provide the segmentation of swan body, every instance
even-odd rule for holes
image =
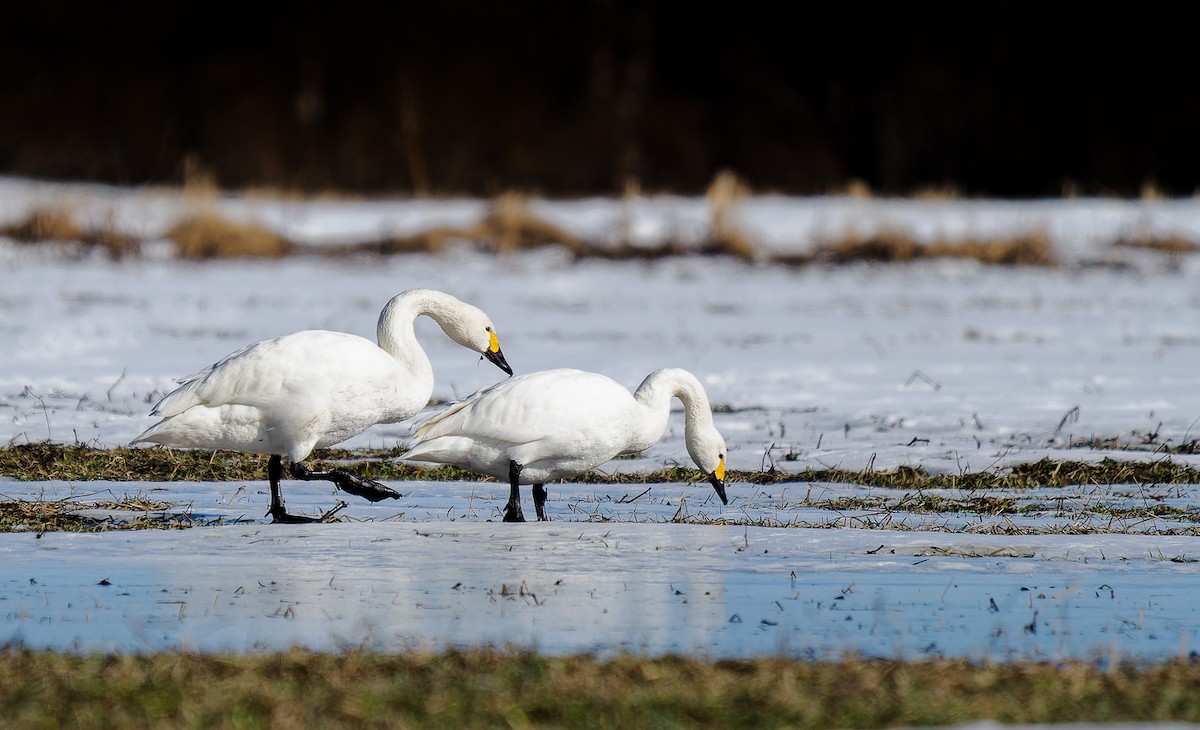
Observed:
[[[634,393],[603,375],[571,369],[549,370],[517,376],[488,387],[433,416],[418,429],[403,459],[452,464],[510,482],[510,499],[505,511],[505,521],[522,521],[518,484],[532,484],[539,519],[544,519],[545,481],[573,476],[593,468],[620,454],[640,452],[660,439],[668,424],[671,398],[679,397],[685,407],[685,442],[693,460],[710,481],[724,503],[725,442],[713,424],[709,400],[700,382],[689,371],[666,367],[649,374]]]
[[[301,465],[313,449],[338,444],[377,423],[391,423],[409,418],[429,403],[434,384],[432,366],[414,333],[414,320],[421,315],[431,316],[456,343],[480,353],[507,373],[512,373],[500,349],[491,320],[482,311],[446,293],[427,289],[412,289],[393,297],[381,311],[377,330],[378,344],[349,333],[308,330],[254,343],[181,380],[178,388],[163,398],[150,413],[162,419],[133,440],[172,447],[222,449],[271,455],[272,499],[271,515],[281,521],[287,521],[277,483],[283,456],[291,462],[293,475],[303,479],[329,479],[346,491],[373,499],[400,496],[385,486],[341,471],[311,473]]]

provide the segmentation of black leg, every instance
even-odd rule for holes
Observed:
[[[513,460],[510,460],[509,469],[510,491],[510,496],[505,508],[503,519],[506,522],[525,522],[520,502],[519,483],[519,479],[522,467]]]
[[[333,469],[319,472],[310,470],[300,462],[291,464],[291,473],[296,479],[305,480],[331,481],[341,490],[350,494],[364,498],[372,502],[377,502],[387,498],[396,499],[403,495],[377,481],[357,475],[342,469]]]
[[[319,521],[313,518],[289,514],[286,510],[282,496],[280,482],[283,470],[282,465],[282,459],[280,455],[271,455],[268,464],[268,474],[271,497],[271,502],[268,514],[272,517],[272,522],[279,523],[309,523]]]
[[[543,483],[537,483],[532,485],[532,493],[537,516],[539,521],[549,521],[544,510],[544,506],[547,496],[547,492]]]

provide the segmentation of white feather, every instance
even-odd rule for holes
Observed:
[[[412,416],[428,403],[434,386],[432,367],[414,334],[413,321],[421,314],[429,315],[459,344],[484,354],[492,347],[492,322],[482,311],[447,294],[419,288],[398,294],[382,309],[378,325],[378,344],[352,334],[317,330],[302,331],[252,344],[181,380],[179,388],[164,397],[151,413],[163,419],[133,440],[174,446],[284,455],[294,462],[303,460],[312,449],[337,444],[377,423],[395,422]],[[497,348],[493,355],[504,361]]]
[[[713,424],[708,398],[701,384],[691,373],[670,367],[650,374],[634,393],[603,375],[571,369],[549,370],[517,376],[488,387],[434,415],[418,429],[403,459],[451,464],[508,481],[510,459],[521,466],[520,484],[533,484],[571,476],[593,468],[622,453],[640,452],[657,441],[667,427],[671,397],[679,397],[685,406],[685,442],[697,465],[708,475],[723,469],[725,443]]]

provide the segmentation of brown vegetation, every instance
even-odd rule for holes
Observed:
[[[115,260],[139,252],[140,246],[138,241],[109,227],[89,230],[83,228],[78,225],[71,210],[66,205],[54,208],[38,208],[21,221],[0,227],[0,235],[21,243],[29,244],[47,242],[73,247],[75,254],[94,247],[101,249]]]
[[[1060,263],[1048,236],[1041,232],[990,239],[941,240],[923,244],[906,232],[886,229],[871,235],[850,234],[840,239],[821,242],[810,252],[795,254],[765,252],[743,225],[737,208],[750,193],[750,186],[737,174],[725,169],[715,176],[706,193],[710,216],[708,235],[697,243],[668,238],[653,245],[638,244],[628,239],[616,242],[588,240],[542,218],[531,207],[528,195],[509,191],[496,197],[484,219],[468,227],[440,227],[407,235],[355,243],[306,246],[294,243],[258,224],[227,220],[217,212],[218,187],[201,167],[189,173],[182,195],[198,212],[177,222],[165,235],[176,244],[176,255],[187,260],[239,257],[274,258],[300,253],[332,257],[440,252],[451,241],[459,241],[485,252],[503,254],[552,246],[563,248],[576,258],[632,260],[691,255],[731,256],[741,260],[795,266],[852,264],[858,262],[902,263],[939,258],[971,259],[988,265],[1053,267]],[[0,228],[0,234],[22,243],[49,242],[83,248],[100,247],[115,258],[139,253],[140,242],[109,227],[81,228],[67,207],[37,209],[24,220]],[[1156,238],[1130,236],[1114,245],[1159,251],[1175,257],[1200,251],[1200,244],[1180,236]],[[927,195],[955,196],[956,190],[928,190]],[[861,187],[841,193],[870,195],[869,189]]]
[[[295,248],[293,244],[263,227],[255,224],[233,222],[211,213],[189,217],[178,222],[168,231],[167,236],[176,243],[178,256],[191,260],[238,257],[277,258],[291,253]]]
[[[46,241],[61,242],[82,240],[84,233],[75,222],[71,211],[65,207],[35,209],[23,221],[0,227],[0,234],[22,243],[33,243]]]
[[[203,481],[266,480],[267,456],[226,451],[153,448],[96,448],[82,444],[67,445],[37,442],[0,447],[0,476],[27,481],[63,480],[68,481],[194,480]],[[1200,470],[1162,458],[1147,462],[1104,459],[1097,464],[1044,460],[990,472],[968,472],[961,474],[936,474],[912,467],[900,467],[893,471],[825,469],[744,471],[728,472],[728,481],[760,484],[803,482],[853,483],[902,490],[941,489],[1019,489],[1083,484],[1200,483]],[[447,466],[429,467],[408,464],[395,460],[404,453],[403,448],[371,451],[317,449],[309,463],[316,469],[326,462],[338,462],[372,478],[391,480],[491,480],[461,469]],[[705,476],[693,468],[671,467],[652,473],[583,473],[575,481],[595,483],[644,483],[660,481],[704,482]]]
[[[190,216],[175,224],[165,235],[176,244],[176,256],[193,261],[232,257],[275,258],[301,253],[334,257],[363,254],[382,255],[440,252],[450,240],[460,240],[483,251],[501,254],[560,245],[577,258],[599,258],[611,260],[655,259],[688,255],[721,255],[793,266],[838,265],[859,262],[901,263],[934,258],[966,258],[997,265],[1056,266],[1053,248],[1044,234],[981,241],[975,240],[922,244],[903,233],[886,231],[872,237],[853,236],[819,245],[813,253],[761,255],[751,237],[742,230],[732,210],[738,196],[714,183],[711,235],[697,246],[669,239],[651,247],[627,242],[610,245],[582,239],[534,214],[520,194],[506,194],[497,199],[485,220],[468,228],[437,228],[407,236],[341,245],[301,246],[257,224],[233,222],[211,212]],[[102,248],[115,258],[139,253],[141,242],[110,229],[85,231],[76,226],[67,212],[41,210],[19,223],[0,228],[0,234],[23,243],[48,242]],[[1196,251],[1194,244],[1173,240],[1122,244],[1175,253]]]
[[[494,201],[488,215],[482,223],[465,232],[463,237],[473,241],[484,250],[502,253],[538,248],[551,245],[559,245],[577,253],[583,248],[579,240],[568,232],[538,217],[529,209],[527,197],[517,193],[510,192],[501,195]]]
[[[1190,253],[1200,250],[1200,246],[1195,241],[1179,236],[1170,236],[1161,238],[1145,237],[1124,238],[1117,241],[1115,246],[1153,250],[1169,254],[1183,254]]]
[[[706,194],[711,214],[711,237],[709,243],[705,248],[706,253],[731,255],[746,260],[753,260],[756,247],[743,230],[738,219],[737,204],[751,194],[751,189],[745,180],[730,170],[722,170],[711,183]]]
[[[941,241],[929,244],[921,244],[906,234],[897,232],[883,232],[872,237],[851,236],[836,242],[821,244],[813,254],[805,256],[777,257],[778,262],[801,266],[809,263],[844,264],[860,261],[903,263],[922,259],[949,258],[971,259],[994,265],[1055,266],[1057,262],[1052,246],[1046,236],[1041,234],[986,240]]]

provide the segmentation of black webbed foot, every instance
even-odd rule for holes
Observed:
[[[362,477],[349,472],[334,470],[329,472],[335,476],[333,480],[336,486],[346,493],[366,499],[372,502],[377,502],[388,498],[397,499],[401,497],[400,493],[378,481]]]
[[[333,469],[326,471],[311,471],[301,463],[293,463],[291,469],[293,476],[298,479],[309,481],[317,480],[333,482],[337,488],[349,494],[363,498],[375,503],[388,498],[396,499],[401,498],[401,494],[382,483],[353,473],[342,469]]]
[[[283,509],[281,505],[272,508],[267,514],[272,517],[272,524],[308,524],[335,521],[336,514],[348,506],[344,501],[339,500],[335,506],[318,517],[311,517],[292,514]]]

